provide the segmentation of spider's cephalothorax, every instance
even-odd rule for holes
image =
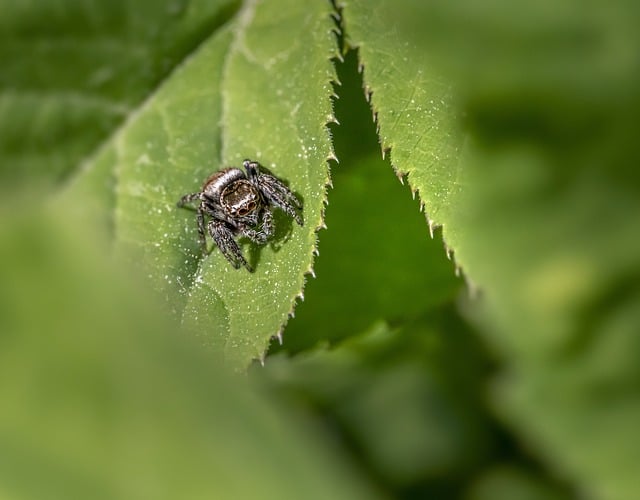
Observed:
[[[259,164],[246,159],[243,164],[246,173],[237,168],[226,168],[211,175],[204,183],[201,191],[183,196],[178,203],[179,208],[195,200],[200,202],[196,209],[199,238],[204,251],[206,252],[206,230],[230,263],[237,269],[243,264],[248,270],[252,271],[234,238],[238,235],[244,236],[257,243],[264,244],[273,233],[273,220],[271,207],[279,207],[300,225],[304,224],[299,213],[303,205],[294,194],[277,178],[260,170]],[[211,218],[205,227],[205,217]]]

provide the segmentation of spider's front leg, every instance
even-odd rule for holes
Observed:
[[[217,245],[227,260],[237,269],[242,265],[246,267],[248,271],[252,272],[252,269],[245,259],[239,247],[234,239],[233,234],[225,222],[216,219],[209,221],[208,228],[209,232],[216,245]]]
[[[295,220],[302,227],[303,221],[298,211],[302,209],[302,204],[293,192],[283,183],[277,178],[272,175],[264,173],[259,171],[259,164],[246,159],[243,164],[247,172],[247,176],[252,183],[257,186],[260,191],[271,205],[277,206]]]
[[[196,215],[197,220],[199,241],[201,248],[203,256],[207,256],[207,249],[205,227],[205,216],[203,208],[199,207],[197,210],[197,217]]]
[[[205,212],[202,202],[196,209],[199,241],[203,256],[207,254],[207,252],[205,222]],[[178,202],[177,205],[180,208],[187,208],[192,209],[194,208],[187,205],[201,199],[201,192],[184,195]]]
[[[177,205],[179,208],[183,208],[188,204],[200,199],[201,194],[202,193],[199,192],[195,193],[187,194],[183,196],[182,196],[180,200],[178,201]]]
[[[254,242],[260,244],[264,244],[273,233],[273,220],[271,212],[267,209],[263,211],[261,218],[261,229],[258,231],[249,226],[239,225],[241,234],[247,237]]]

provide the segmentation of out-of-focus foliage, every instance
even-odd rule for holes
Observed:
[[[432,480],[464,484],[470,473],[490,459],[492,451],[490,443],[492,428],[482,405],[488,363],[479,343],[452,311],[444,309],[442,314],[427,315],[400,327],[392,328],[383,323],[378,323],[361,335],[352,337],[333,349],[316,349],[287,360],[282,354],[268,359],[266,375],[293,398],[298,398],[331,415],[343,430],[367,465],[387,481],[399,487]]]
[[[395,498],[536,499],[588,498],[622,500],[638,497],[640,394],[638,326],[640,322],[640,184],[637,118],[640,114],[640,6],[630,0],[608,2],[396,1],[297,2],[293,0],[128,3],[94,0],[80,3],[15,2],[0,9],[0,177],[4,191],[25,191],[2,208],[0,251],[0,495],[9,498],[179,497],[370,498],[374,489]],[[304,198],[304,229],[278,216],[279,235],[262,248],[241,242],[257,273],[232,270],[216,249],[205,259],[198,258],[194,214],[173,207],[180,195],[196,190],[207,173],[247,157],[259,159]],[[220,354],[240,368],[263,352],[270,336],[283,329],[298,294],[306,297],[262,366],[251,369],[252,386],[219,370]],[[332,145],[340,162],[332,165],[334,189],[325,194]],[[458,265],[479,293],[469,294],[453,270]],[[335,74],[330,60],[342,48],[347,62],[333,61],[342,85],[329,86]],[[325,124],[333,119],[330,92],[338,94],[331,142]],[[38,209],[43,185],[57,200]],[[319,233],[319,257],[313,262],[317,228],[325,222],[328,229]],[[442,226],[431,239],[428,221]],[[65,176],[73,178],[62,190],[56,181]],[[304,283],[312,266],[318,279]],[[391,166],[410,186],[397,183]],[[442,239],[455,255],[448,261]]]
[[[222,373],[217,358],[203,351],[191,338],[178,334],[177,324],[152,299],[139,282],[124,278],[124,270],[99,247],[100,235],[81,227],[60,208],[28,208],[15,215],[16,204],[31,201],[18,198],[1,206],[0,247],[0,451],[0,497],[8,499],[50,499],[301,498],[369,498],[375,494],[355,478],[353,467],[338,456],[318,431],[291,408],[285,409],[250,390],[245,379]]]

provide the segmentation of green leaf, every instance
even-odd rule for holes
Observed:
[[[44,0],[33,3],[4,2],[0,15],[0,59],[3,63],[0,78],[0,177],[4,187],[29,182],[46,186],[67,175],[109,135],[169,73],[185,57],[210,33],[224,22],[237,7],[237,0],[197,1],[177,0],[144,0],[133,3],[122,0],[70,0],[61,4],[56,0]]]
[[[271,337],[280,333],[311,269],[317,229],[321,226],[328,172],[327,159],[333,155],[325,123],[332,119],[331,80],[336,78],[330,59],[335,47],[330,4],[318,3],[311,7],[280,0],[263,4],[247,3],[233,24],[212,36],[129,120],[110,143],[106,144],[67,193],[68,198],[85,191],[106,204],[100,218],[112,227],[117,252],[136,262],[143,262],[152,284],[187,328],[217,351],[223,351],[228,364],[241,368],[263,355]],[[289,184],[304,202],[304,227],[298,227],[280,213],[276,213],[276,235],[271,244],[260,248],[242,243],[242,247],[256,271],[252,274],[232,268],[216,247],[207,258],[201,261],[194,213],[176,208],[176,203],[184,193],[197,191],[206,177],[223,166],[240,165],[244,158],[256,159]]]
[[[304,227],[300,228],[283,217],[275,218],[279,228],[274,243],[249,254],[256,262],[256,272],[251,275],[233,270],[217,251],[203,262],[191,293],[184,318],[186,326],[201,331],[219,331],[211,338],[234,364],[243,365],[251,358],[262,357],[271,337],[280,333],[296,299],[301,295],[305,280],[304,274],[311,272],[317,231],[322,224],[326,185],[329,181],[327,159],[333,156],[326,123],[333,119],[330,98],[335,73],[330,60],[336,49],[330,3],[326,2],[303,3],[289,0],[259,3],[250,2],[241,13],[238,30],[229,56],[223,84],[224,114],[222,164],[238,165],[244,157],[259,160],[277,176],[287,181],[304,202]],[[213,302],[227,315],[205,314]]]
[[[452,199],[458,187],[460,171],[458,159],[463,140],[452,99],[451,85],[438,71],[424,42],[425,36],[422,21],[425,8],[421,3],[408,0],[392,3],[383,1],[348,0],[341,3],[347,47],[357,48],[366,91],[374,112],[379,130],[379,140],[384,153],[390,155],[391,163],[401,180],[406,176],[413,191],[417,191],[427,211],[430,231],[447,223],[447,212],[451,209]]]
[[[375,498],[375,493],[361,483],[350,464],[320,431],[291,410],[248,387],[246,378],[224,374],[202,348],[178,333],[176,324],[145,291],[146,285],[135,279],[135,272],[126,277],[89,230],[58,209],[11,197],[0,206],[0,370],[0,489],[3,498],[99,499],[252,498]],[[28,207],[16,213],[17,205]]]
[[[586,10],[572,1],[558,9],[557,3],[516,4],[499,1],[477,8],[473,2],[396,3],[345,1],[344,17],[349,42],[359,48],[366,86],[370,88],[384,147],[391,147],[391,161],[399,172],[408,172],[409,183],[420,195],[469,278],[483,290],[484,302],[470,305],[495,351],[502,353],[506,368],[495,394],[495,407],[518,431],[523,441],[564,477],[576,481],[579,489],[596,498],[624,499],[635,496],[639,441],[634,422],[640,420],[640,379],[635,358],[638,351],[640,248],[637,226],[640,215],[636,117],[640,111],[638,59],[626,48],[639,46],[636,3],[621,1]],[[446,113],[451,121],[462,111],[468,138],[462,152],[456,126],[441,117],[440,99],[447,95],[433,74],[447,74],[456,90]]]

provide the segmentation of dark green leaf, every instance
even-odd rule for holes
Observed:
[[[6,2],[0,13],[0,134],[0,177],[5,187],[27,181],[37,185],[48,185],[73,171],[81,159],[91,153],[135,108],[166,77],[169,72],[207,36],[227,19],[237,7],[237,0],[196,1],[178,0],[109,1],[95,0],[70,1],[40,0],[36,2]]]

